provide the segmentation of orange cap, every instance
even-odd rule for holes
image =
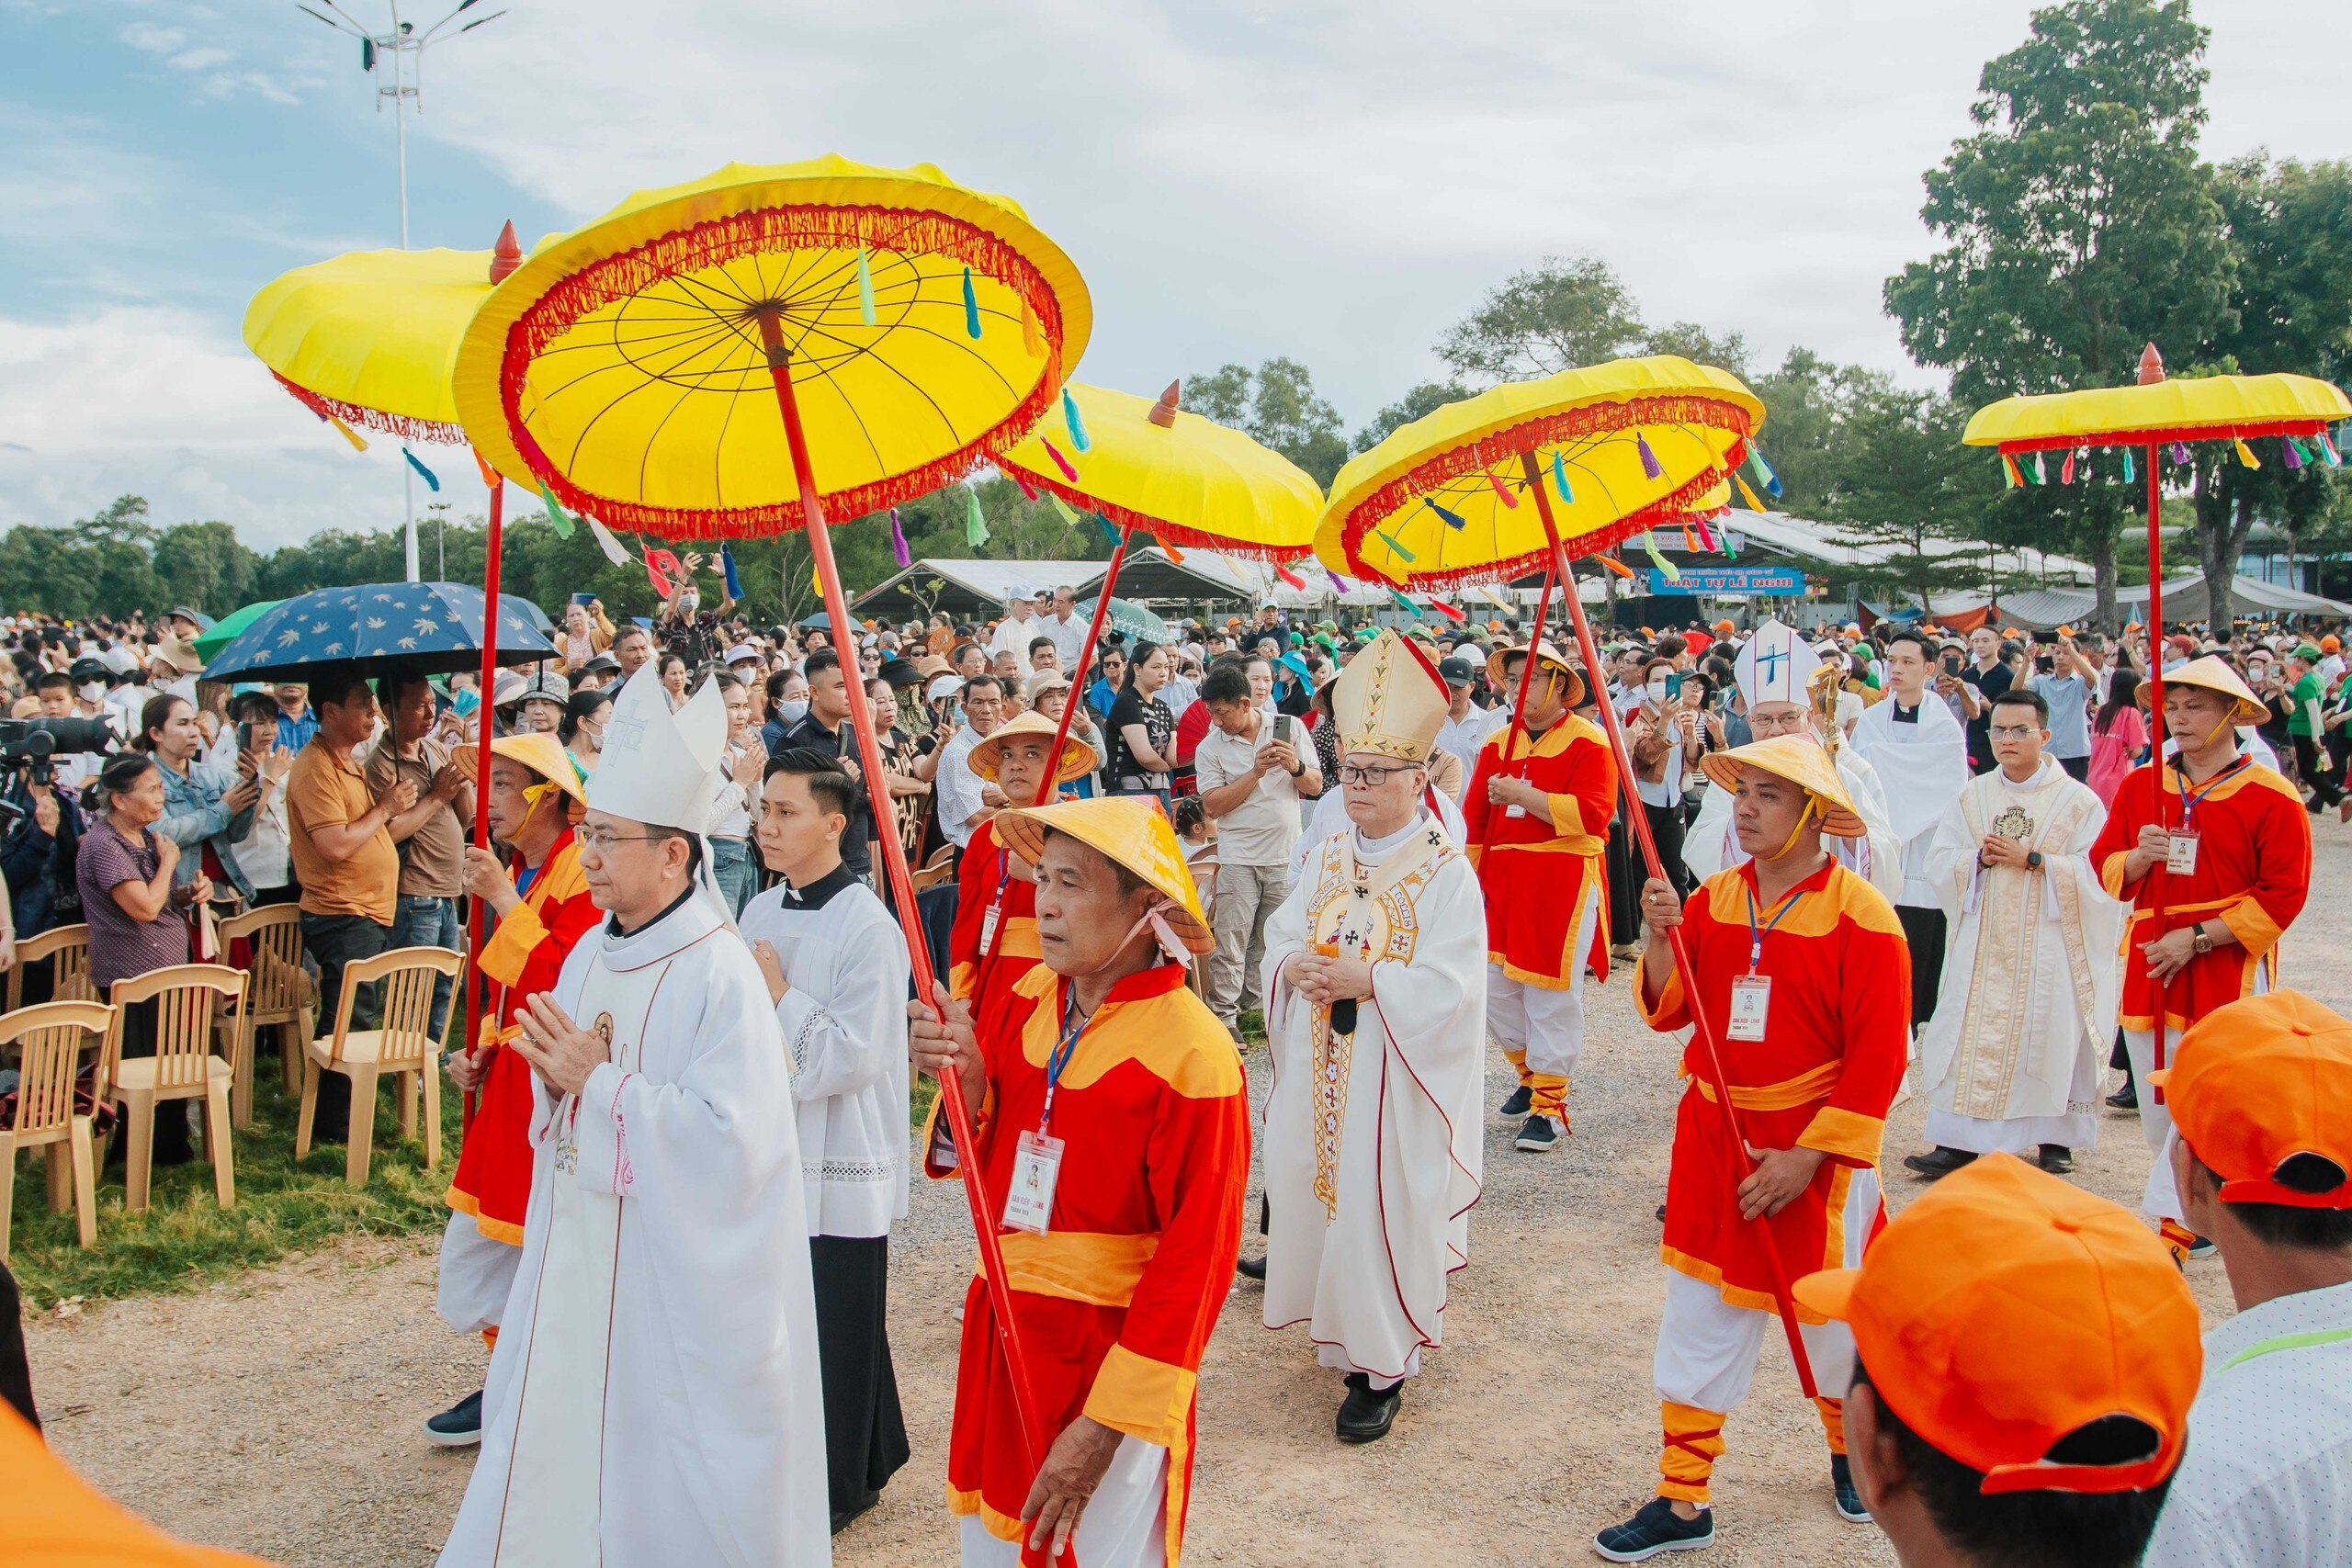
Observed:
[[[2163,1244],[2131,1213],[2005,1154],[1989,1153],[1946,1178],[1887,1224],[1857,1269],[1819,1271],[1797,1281],[1793,1293],[1805,1307],[1849,1322],[1871,1382],[1892,1411],[1931,1445],[1984,1476],[1984,1494],[2038,1490],[2103,1493],[2146,1489],[2171,1473],[2184,1453],[2188,1409],[2199,1389],[2202,1361],[2198,1308]],[[2104,1465],[2050,1461],[2051,1449],[2088,1424],[2117,1416],[2145,1424],[2151,1437],[2143,1456]]]
[[[2177,1131],[2205,1166],[2222,1177],[2222,1201],[2324,1209],[2352,1209],[2352,1021],[2296,991],[2284,990],[2225,1004],[2185,1031],[2167,1067],[2149,1075],[2150,1084],[2163,1088]]]

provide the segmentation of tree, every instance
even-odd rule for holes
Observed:
[[[1352,438],[1351,450],[1356,453],[1366,451],[1403,425],[1428,415],[1446,404],[1471,395],[1459,382],[1423,382],[1412,388],[1400,400],[1376,412],[1370,423]]]
[[[1338,410],[1315,391],[1308,367],[1295,359],[1278,355],[1264,361],[1254,372],[1243,365],[1230,362],[1213,373],[1187,378],[1183,383],[1185,406],[1203,416],[1241,430],[1280,453],[1328,487],[1350,452]]]
[[[2198,162],[2207,32],[2190,19],[2187,0],[2075,0],[2034,14],[2026,42],[1986,64],[1971,116],[1981,129],[1958,141],[1939,169],[1928,172],[1923,220],[1944,248],[1887,281],[1883,299],[1917,361],[1951,371],[1953,392],[1970,405],[2013,393],[2112,385],[2129,380],[2145,342],[2201,344],[2227,323],[2233,265],[2210,168]],[[2116,626],[2117,534],[2115,508],[2096,501],[2064,513],[2070,542],[2095,565],[2098,616],[2111,629]]]
[[[1437,355],[1460,375],[1488,381],[1539,377],[1639,352],[1645,336],[1634,299],[1606,262],[1591,257],[1553,258],[1514,275],[1489,294],[1475,312],[1453,327],[1436,347]]]
[[[1947,396],[1902,389],[1882,374],[1857,378],[1839,412],[1840,436],[1820,511],[1844,544],[1894,546],[1897,552],[1883,566],[1845,570],[1856,581],[1917,593],[1924,604],[1929,594],[1984,583],[1984,573],[1970,558],[1928,549],[1953,539],[1973,537],[1994,491],[1978,455],[1960,444],[1967,412]]]

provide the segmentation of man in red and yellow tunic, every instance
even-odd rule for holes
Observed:
[[[988,1282],[976,1277],[967,1292],[946,1483],[967,1568],[1013,1564],[1024,1541],[1054,1552],[1071,1539],[1086,1568],[1124,1568],[1179,1562],[1193,1466],[1195,1382],[1202,1354],[1231,1284],[1250,1163],[1249,1111],[1241,1060],[1228,1034],[1185,982],[1185,962],[1215,942],[1168,820],[1154,798],[1127,796],[1000,812],[993,824],[1007,849],[1035,865],[1041,963],[1012,983],[991,984],[978,1010],[949,1000],[944,1022],[915,1004],[910,1050],[923,1071],[956,1074],[976,1113],[982,1185],[998,1231],[1046,1450],[1040,1462],[1026,1458],[1012,1382],[1000,1348]],[[965,1156],[936,1113],[925,1139],[927,1173],[949,1176]]]
[[[2120,1023],[2137,1082],[2143,1133],[2155,1155],[2142,1202],[2178,1257],[2210,1247],[2187,1228],[2165,1148],[2172,1116],[2145,1080],[2165,1063],[2155,1036],[2160,997],[2167,1042],[2217,1008],[2274,987],[2275,948],[2308,897],[2313,853],[2307,813],[2297,789],[2276,772],[2241,752],[2235,726],[2257,723],[2268,711],[2222,660],[2206,656],[2165,673],[2165,728],[2179,752],[2171,761],[2139,766],[2123,780],[2089,859],[2109,894],[2132,903],[2125,932]]]
[[[1746,1396],[1778,1306],[1760,1226],[1768,1225],[1789,1279],[1823,1268],[1852,1266],[1883,1217],[1877,1172],[1884,1120],[1904,1073],[1909,1035],[1908,949],[1887,898],[1822,848],[1824,833],[1850,839],[1866,831],[1823,748],[1802,735],[1776,738],[1705,758],[1708,777],[1733,795],[1732,825],[1749,861],[1710,877],[1684,901],[1661,879],[1650,879],[1642,897],[1648,942],[1635,971],[1636,1001],[1655,1030],[1690,1028],[1693,993],[1713,1030],[1747,1150],[1728,1134],[1707,1055],[1694,1035],[1682,1062],[1690,1083],[1678,1107],[1661,1256],[1670,1273],[1654,1366],[1663,1432],[1657,1500],[1595,1540],[1601,1556],[1620,1562],[1713,1542],[1709,1485],[1727,1416]],[[1849,1378],[1852,1340],[1845,1327],[1799,1308],[1800,1328],[1820,1390],[1843,1390]],[[1816,1400],[1829,1443],[1834,1498],[1846,1518],[1869,1518],[1844,1456],[1841,1400]],[[1680,926],[1691,972],[1679,968],[1668,932]]]
[[[1488,932],[1487,1025],[1519,1074],[1520,1087],[1500,1107],[1503,1116],[1527,1118],[1514,1146],[1524,1152],[1548,1152],[1568,1126],[1564,1100],[1585,1035],[1581,992],[1587,969],[1605,981],[1608,970],[1604,855],[1617,799],[1618,773],[1607,739],[1595,725],[1575,713],[1586,691],[1582,675],[1548,644],[1538,643],[1526,695],[1523,736],[1503,725],[1483,745],[1463,802],[1470,857],[1479,872]],[[1511,649],[1493,655],[1487,673],[1498,690],[1514,692],[1528,650]]]
[[[1039,961],[1033,867],[1005,854],[990,819],[977,827],[958,863],[958,901],[949,941],[950,988],[956,998],[972,1000],[984,976],[991,987],[1012,983]],[[1035,802],[1052,745],[1056,724],[1031,711],[1000,727],[973,749],[969,761],[973,773],[997,785],[1006,800],[1024,806]],[[1065,738],[1057,784],[1091,773],[1100,761],[1092,748],[1074,736]]]
[[[551,989],[572,945],[601,919],[579,865],[571,822],[585,802],[579,773],[554,735],[524,734],[493,740],[490,779],[481,794],[492,837],[509,852],[507,862],[476,847],[467,850],[466,886],[496,923],[477,958],[478,979],[470,994],[490,998],[473,1048],[451,1052],[445,1064],[454,1085],[478,1097],[446,1199],[452,1210],[441,1252],[435,1309],[454,1331],[479,1334],[492,1347],[520,1256],[535,1155],[529,1135],[533,1097],[529,1066],[505,1045],[520,1032],[516,1022],[531,995]],[[425,1424],[429,1439],[443,1446],[467,1446],[480,1438],[481,1393],[478,1391]]]

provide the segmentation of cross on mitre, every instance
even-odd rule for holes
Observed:
[[[1819,656],[1788,626],[1771,618],[1761,623],[1735,660],[1735,679],[1746,705],[1750,707],[1761,703],[1806,704],[1810,682],[1820,664]]]

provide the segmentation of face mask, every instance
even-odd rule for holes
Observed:
[[[689,592],[681,595],[676,603],[680,615],[691,615],[697,611],[699,604],[699,596],[697,592]]]
[[[778,716],[786,725],[797,724],[808,715],[809,705],[807,700],[780,700],[777,705]]]
[[[1654,704],[1663,704],[1667,699],[1668,693],[1668,682],[1664,677],[1653,678],[1647,684],[1646,690],[1649,700]]]
[[[102,698],[107,689],[103,682],[91,682],[81,684],[77,690],[82,700],[88,702],[96,702]]]

